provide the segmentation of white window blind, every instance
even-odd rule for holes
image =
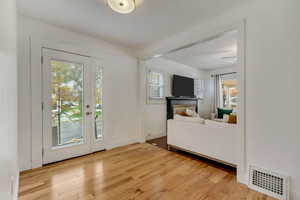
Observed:
[[[164,97],[164,78],[163,73],[154,71],[149,71],[148,74],[148,83],[149,99],[163,99]]]

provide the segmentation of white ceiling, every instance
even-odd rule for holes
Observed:
[[[210,70],[232,66],[236,64],[237,60],[236,58],[237,54],[237,31],[231,31],[226,33],[221,36],[205,42],[196,45],[164,56],[166,58],[173,61],[193,67],[205,70]]]
[[[18,0],[19,12],[23,15],[43,20],[53,24],[63,26],[69,29],[101,38],[107,41],[129,48],[143,48],[153,43],[166,38],[198,23],[205,19],[215,16],[240,4],[248,0],[136,0],[138,5],[136,10],[132,14],[124,15],[114,12],[106,5],[105,0]]]

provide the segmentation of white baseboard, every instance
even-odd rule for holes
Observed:
[[[137,141],[140,143],[145,143],[146,142],[146,138],[144,137],[139,137],[141,138]]]
[[[29,162],[25,162],[27,163],[23,162],[25,163],[18,162],[20,163],[19,168],[20,168],[20,172],[28,170],[32,169],[31,168],[31,163]]]
[[[18,199],[19,187],[19,174],[18,172],[14,180],[14,185],[13,189],[14,187],[13,192],[13,200],[17,200]]]
[[[242,176],[238,176],[237,178],[237,182],[248,186],[248,182],[245,180],[247,179]]]
[[[300,199],[300,193],[298,193],[295,191],[296,192],[291,192],[290,199],[291,200],[296,200]]]
[[[146,140],[150,140],[163,137],[167,135],[164,133],[160,133],[158,134],[149,134],[146,136]]]
[[[114,148],[128,145],[136,143],[140,143],[141,142],[140,138],[135,138],[137,139],[130,139],[122,141],[117,141],[106,145],[106,150],[109,150]]]
[[[117,141],[106,145],[105,149],[108,150],[118,147],[124,146],[136,143],[143,143],[146,141],[143,139],[139,138],[137,139],[130,139],[122,141]],[[27,162],[26,165],[24,165],[20,166],[20,172],[32,169],[34,169],[42,167],[43,166],[39,164],[41,163],[36,163],[32,162],[32,168]]]

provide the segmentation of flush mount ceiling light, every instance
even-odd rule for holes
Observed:
[[[107,0],[108,5],[112,8],[111,9],[117,12],[122,14],[126,14],[130,13],[134,11],[136,6],[135,4],[135,0]]]

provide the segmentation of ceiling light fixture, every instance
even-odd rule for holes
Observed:
[[[108,5],[112,8],[111,9],[117,12],[122,14],[126,14],[130,13],[134,11],[136,6],[135,4],[135,0],[107,0]]]

